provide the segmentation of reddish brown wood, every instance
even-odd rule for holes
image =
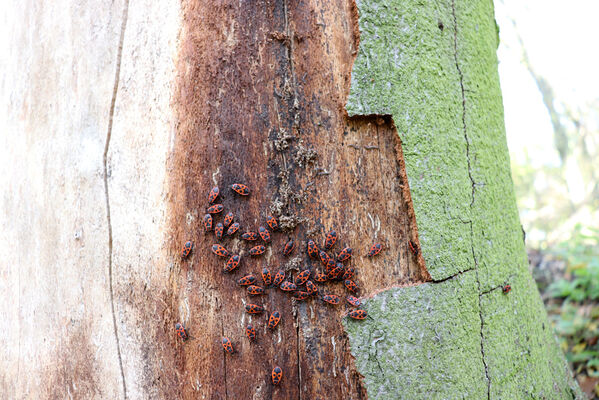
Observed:
[[[357,271],[356,280],[364,296],[393,285],[412,284],[429,280],[421,258],[414,257],[408,248],[408,240],[417,238],[398,136],[388,117],[348,118],[343,110],[358,42],[355,5],[348,0],[318,1],[220,1],[187,0],[183,4],[184,27],[178,63],[177,93],[174,102],[178,117],[177,137],[170,167],[170,209],[173,260],[177,260],[182,242],[191,239],[196,246],[188,261],[177,261],[171,276],[171,293],[164,293],[163,332],[156,333],[156,340],[165,340],[169,347],[156,351],[157,357],[177,372],[154,369],[153,375],[162,377],[155,390],[179,398],[240,399],[292,399],[367,398],[354,364],[341,323],[342,314],[350,309],[350,305],[331,306],[317,299],[298,302],[278,289],[268,289],[266,295],[251,297],[234,281],[252,271],[257,277],[265,265],[274,274],[280,267],[288,268],[288,277],[307,267],[321,272],[321,264],[306,257],[306,240],[312,238],[322,247],[325,233],[334,228],[340,236],[333,250],[354,247],[353,265]],[[243,254],[240,266],[232,275],[221,272],[225,261],[209,252],[212,244],[217,243],[213,233],[205,234],[202,223],[209,191],[217,183],[226,212],[233,211],[242,228],[256,231],[271,211],[278,217],[284,231],[272,233],[272,242],[263,256],[255,259],[248,257],[249,244],[225,238],[222,243],[230,250]],[[178,341],[171,326],[183,317],[180,310],[189,309],[187,326],[193,339],[183,344]],[[233,194],[228,187],[238,181],[251,187],[253,193],[245,199]],[[260,303],[269,311],[255,317],[244,312],[244,303]],[[284,376],[280,386],[272,386],[269,373],[276,364],[283,369]],[[341,283],[320,285],[319,290],[344,296],[347,292]],[[372,259],[364,257],[374,240],[385,244],[382,254]],[[280,311],[282,320],[272,332],[266,326],[269,312]],[[290,237],[297,242],[291,261],[282,255],[283,247]],[[225,355],[219,341],[223,335],[230,338],[237,352]],[[243,330],[250,321],[258,333],[257,343],[249,343]]]

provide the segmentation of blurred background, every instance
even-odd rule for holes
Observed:
[[[501,44],[498,50],[500,76],[504,103],[507,138],[511,159],[512,173],[532,271],[561,345],[583,390],[592,398],[599,398],[599,93],[599,50],[596,23],[599,16],[599,2],[590,0],[495,0],[496,21],[499,27]]]

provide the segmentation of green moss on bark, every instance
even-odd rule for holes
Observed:
[[[360,32],[360,49],[353,69],[347,107],[349,115],[387,114],[392,116],[402,141],[405,162],[424,259],[434,282],[416,288],[394,289],[376,296],[368,303],[373,319],[363,323],[363,332],[351,321],[347,327],[360,372],[364,374],[370,398],[395,398],[380,394],[400,390],[403,398],[419,398],[428,388],[433,398],[492,398],[568,398],[582,396],[570,374],[550,328],[537,290],[529,273],[510,171],[496,58],[498,40],[492,2],[485,0],[434,1],[358,0]],[[444,332],[446,356],[436,352],[440,345],[430,331],[443,329],[446,318],[459,328]],[[401,297],[388,317],[377,311],[379,303],[389,301],[388,296]],[[383,362],[393,368],[383,376],[372,351],[386,354]],[[382,328],[393,332],[393,339],[373,339]],[[500,286],[508,281],[514,289],[509,295],[502,297]],[[465,397],[462,378],[477,389]],[[413,346],[413,337],[421,338],[417,346]],[[470,352],[474,345],[477,349],[477,358]],[[462,340],[468,351],[458,347]],[[444,381],[447,386],[440,387],[436,381]],[[435,298],[434,307],[430,307],[430,298]],[[384,345],[394,350],[387,354]],[[459,281],[459,290],[451,288]],[[452,291],[457,300],[447,294]]]

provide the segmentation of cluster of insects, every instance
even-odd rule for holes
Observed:
[[[353,308],[347,315],[355,320],[364,320],[368,315],[366,311],[359,308],[362,304],[358,296],[360,290],[355,281],[356,269],[349,265],[354,251],[351,247],[344,247],[337,253],[332,252],[339,239],[336,230],[330,230],[325,237],[321,248],[313,239],[307,241],[306,248],[307,256],[323,265],[321,271],[314,271],[308,267],[300,271],[292,278],[287,276],[287,271],[283,268],[271,271],[268,267],[263,267],[259,278],[254,274],[248,274],[238,279],[237,284],[244,288],[249,296],[259,296],[265,294],[266,289],[273,287],[290,294],[295,301],[303,301],[312,298],[316,298],[330,305],[338,305],[343,301],[340,296],[324,292],[318,285],[327,282],[341,282],[348,292],[344,300]],[[235,216],[231,211],[225,215],[222,222],[215,223],[216,216],[224,213],[224,206],[216,202],[219,197],[220,191],[218,187],[213,187],[208,196],[208,207],[202,221],[205,233],[213,232],[218,242],[225,236],[234,237],[240,230],[240,223],[235,221]],[[239,238],[254,245],[247,251],[251,257],[258,257],[266,251],[266,246],[271,243],[271,234],[279,230],[279,223],[274,216],[270,215],[266,217],[264,226],[259,226],[257,231],[240,232]],[[239,267],[241,254],[234,254],[219,243],[214,243],[210,249],[215,256],[225,258],[224,273],[231,273]],[[282,319],[280,311],[271,311],[267,324],[269,329],[274,330]],[[290,238],[281,250],[283,256],[290,257],[296,249],[296,242]],[[230,188],[240,196],[250,196],[250,190],[245,184],[235,183]],[[262,305],[253,303],[245,304],[245,311],[250,314],[262,314],[265,310]],[[279,366],[275,366],[271,373],[272,384],[277,385],[282,381],[283,371]],[[382,243],[373,243],[366,256],[375,257],[383,250]],[[183,260],[190,255],[194,246],[191,241],[187,241],[180,252]],[[231,353],[235,351],[232,341],[227,337],[222,337],[222,345],[225,352]],[[252,342],[256,340],[256,328],[250,324],[245,329],[246,338]],[[175,325],[176,332],[183,341],[190,337],[181,323]],[[415,244],[409,243],[413,253]]]

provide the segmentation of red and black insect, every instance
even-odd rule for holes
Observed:
[[[268,268],[264,267],[262,271],[262,278],[265,286],[269,286],[272,282],[272,276],[270,271]]]
[[[273,369],[271,374],[272,380],[273,385],[279,385],[282,379],[283,375],[282,369],[280,367],[276,366]]]
[[[268,326],[270,329],[274,329],[276,327],[280,320],[280,314],[278,311],[274,311],[270,316],[268,322]]]
[[[222,245],[218,244],[213,244],[212,249],[211,249],[213,253],[221,257],[228,257],[230,254]]]
[[[408,243],[409,247],[411,251],[414,255],[418,255],[419,251],[419,249],[418,245],[414,242],[410,240]]]
[[[219,213],[223,211],[224,207],[222,204],[216,204],[212,206],[211,206],[207,209],[207,213],[214,214],[215,214]]]
[[[266,248],[262,245],[252,247],[249,251],[249,254],[252,256],[256,256],[260,255],[264,253]]]
[[[222,239],[224,230],[224,227],[222,223],[217,223],[215,227],[215,235],[218,240]]]
[[[302,301],[300,300],[305,300],[309,295],[310,294],[306,291],[301,291],[297,290],[293,295],[293,297],[297,300]]]
[[[234,214],[231,212],[229,212],[225,217],[223,223],[225,227],[227,227],[232,223],[234,218]]]
[[[188,339],[188,335],[186,330],[181,323],[176,323],[175,326],[176,332],[179,337],[184,341],[185,341]]]
[[[353,267],[349,266],[347,266],[344,271],[342,278],[342,280],[351,279],[355,273],[355,269]]]
[[[322,300],[330,304],[336,305],[340,303],[340,299],[338,296],[334,295],[324,295],[322,298]]]
[[[365,310],[357,309],[359,310],[354,310],[348,313],[348,316],[354,319],[362,320],[366,318],[367,317],[367,313]]]
[[[213,219],[211,214],[205,214],[203,221],[204,228],[206,232],[211,231],[213,228]]]
[[[280,288],[281,290],[286,291],[293,291],[297,290],[297,286],[293,283],[288,281],[284,281],[286,282],[281,283]]]
[[[231,236],[236,233],[239,229],[240,227],[240,225],[237,221],[230,226],[229,227],[227,231],[227,235]]]
[[[187,241],[183,246],[181,252],[181,257],[184,258],[188,257],[191,252],[193,248],[193,244],[191,241]]]
[[[315,274],[314,279],[317,282],[326,282],[327,280],[327,276],[324,274],[319,272]]]
[[[240,256],[238,255],[232,255],[228,260],[224,269],[224,272],[228,272],[227,273],[231,272],[237,268],[240,260]]]
[[[264,289],[261,287],[255,285],[251,285],[247,287],[248,294],[253,295],[259,295],[264,294]]]
[[[304,284],[309,278],[311,273],[311,271],[307,269],[307,270],[302,271],[295,277],[294,282],[296,286],[300,286]]]
[[[264,242],[270,242],[271,239],[269,231],[265,228],[261,226],[260,226],[258,230],[260,236]]]
[[[295,247],[295,244],[293,240],[289,240],[285,245],[284,249],[283,250],[283,255],[285,256],[289,256],[293,251]]]
[[[237,283],[242,286],[245,286],[250,285],[256,282],[256,278],[254,275],[250,274],[247,275],[237,280]]]
[[[329,280],[333,280],[339,277],[339,275],[341,275],[343,271],[343,266],[335,266],[334,268],[330,270],[327,274],[327,279]]]
[[[354,281],[348,279],[344,281],[344,286],[350,291],[354,293],[358,292],[359,290],[359,288]]]
[[[325,249],[329,250],[330,249],[333,247],[336,242],[337,238],[337,234],[336,231],[332,230],[331,231],[327,233],[324,244]]]
[[[246,335],[250,341],[255,341],[256,337],[256,331],[254,327],[250,324],[248,324],[246,328]]]
[[[335,268],[337,267],[337,264],[333,258],[330,258],[327,263],[326,266],[326,270],[327,274]]]
[[[372,245],[367,255],[368,257],[372,257],[377,255],[378,254],[379,254],[382,249],[382,244],[378,243],[376,243]]]
[[[306,289],[309,295],[312,295],[318,293],[318,289],[316,285],[310,280],[309,280],[307,281],[306,282]]]
[[[235,351],[234,350],[231,342],[229,338],[225,337],[223,337],[222,340],[222,345],[225,351],[231,354]]]
[[[341,251],[337,257],[337,261],[342,262],[344,262],[350,259],[352,255],[353,249],[350,247],[346,247]]]
[[[507,284],[506,283],[503,287],[502,285],[502,290],[503,294],[508,294],[511,290],[511,285]]]
[[[274,216],[270,215],[268,217],[267,215],[266,221],[269,226],[273,231],[278,229],[278,223]]]
[[[250,314],[258,314],[263,312],[264,310],[265,309],[261,306],[254,304],[247,304],[245,307],[246,312]]]
[[[324,251],[321,250],[319,253],[319,257],[323,265],[326,266],[328,265],[329,261],[331,261],[331,259],[329,255]]]
[[[217,186],[212,188],[208,196],[208,200],[209,204],[213,203],[215,201],[219,194],[219,189]]]
[[[246,232],[245,232],[241,235],[241,239],[248,241],[254,241],[258,239],[258,235],[256,232],[248,231]]]
[[[285,278],[285,271],[282,269],[280,269],[275,275],[273,282],[272,282],[274,286],[278,286],[282,283]]]
[[[234,191],[240,195],[245,196],[249,195],[250,194],[250,190],[247,185],[237,183],[233,183],[231,187]]]
[[[361,305],[361,301],[356,297],[351,295],[348,295],[346,298],[347,302],[352,305],[356,307],[358,307]]]
[[[313,240],[309,240],[307,244],[307,248],[308,254],[311,258],[318,258],[319,256],[319,250],[317,246]]]

